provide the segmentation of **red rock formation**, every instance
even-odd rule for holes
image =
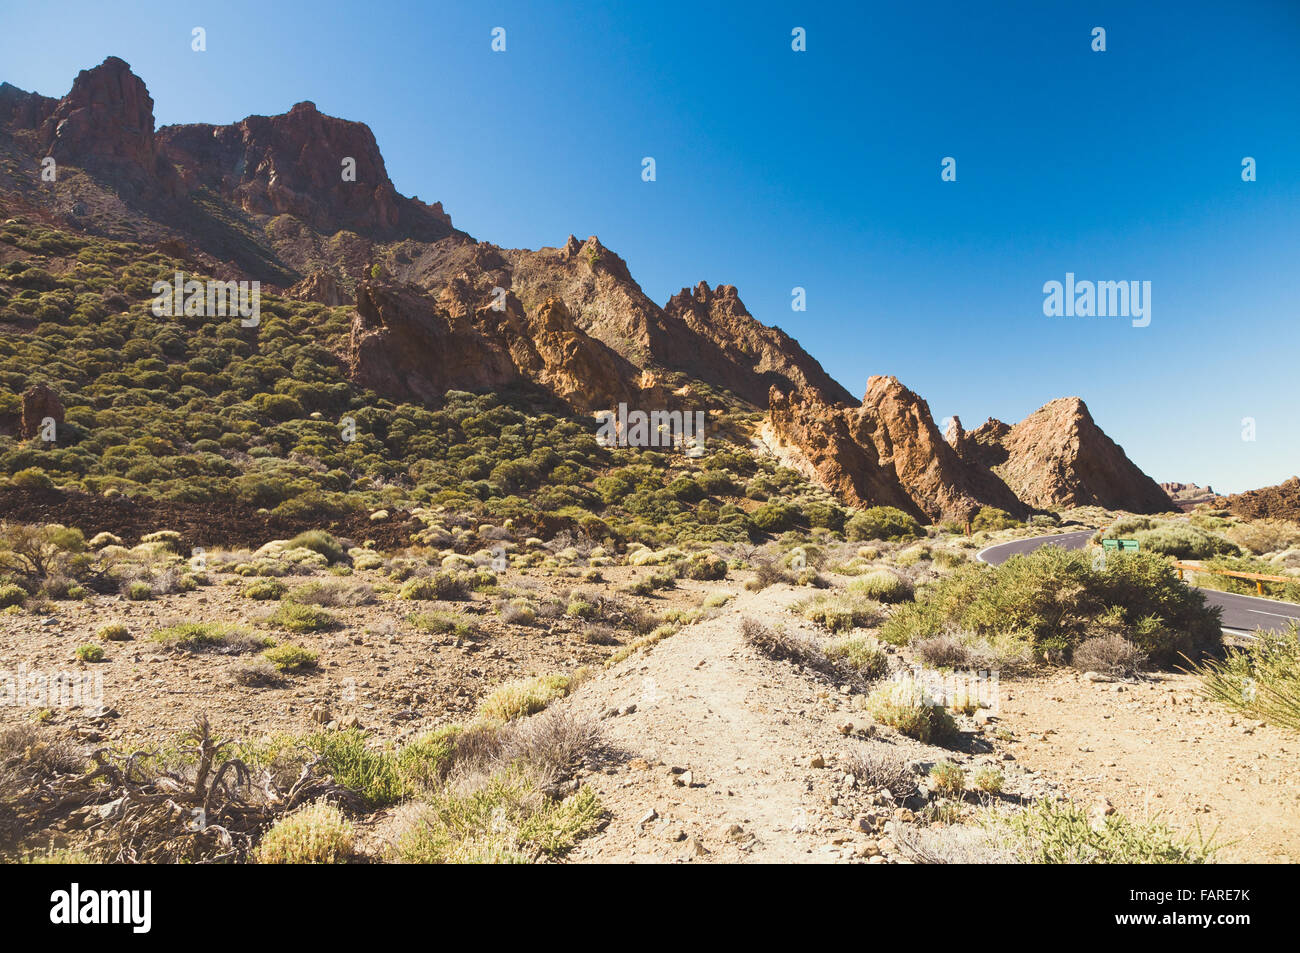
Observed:
[[[1252,519],[1281,519],[1300,522],[1300,477],[1293,477],[1280,484],[1228,496],[1220,500],[1221,504],[1237,515]]]
[[[796,341],[780,329],[763,325],[747,311],[734,286],[722,284],[713,290],[703,281],[693,289],[684,289],[669,300],[664,309],[669,316],[677,318],[698,338],[711,343],[715,348],[700,350],[701,359],[713,358],[715,365],[700,368],[697,377],[722,381],[729,389],[758,406],[762,406],[772,386],[788,389],[816,389],[830,403],[853,403],[851,394],[827,374],[818,362],[805,352]]]
[[[328,272],[315,272],[295,284],[287,291],[287,295],[298,300],[315,302],[332,307],[348,303],[349,299],[336,275]]]
[[[65,409],[57,393],[44,383],[37,383],[28,388],[21,396],[22,405],[21,412],[20,435],[25,439],[30,439],[41,434],[43,422],[46,418],[53,418],[57,428],[63,425],[65,418]]]
[[[1137,512],[1160,512],[1173,508],[1168,498],[1096,425],[1077,397],[1054,401],[1012,428],[994,418],[970,433],[954,418],[945,441],[940,437],[924,401],[892,377],[872,377],[860,408],[808,407],[808,401],[786,398],[773,402],[769,417],[770,442],[780,445],[792,459],[802,457],[823,484],[854,505],[880,504],[897,505],[898,490],[905,494],[916,509],[932,519],[969,519],[981,506],[993,506],[1023,518],[1031,509],[1091,505]]]
[[[40,136],[43,150],[58,161],[123,173],[139,181],[154,177],[157,171],[157,156],[154,132],[153,101],[144,84],[121,58],[109,57],[99,66],[79,73],[69,93],[60,101],[41,125]]]
[[[464,318],[453,318],[426,294],[413,287],[366,280],[357,288],[357,309],[353,320],[348,358],[350,374],[356,382],[393,399],[438,402],[449,389],[490,390],[516,383],[520,377],[506,350],[483,336]]]
[[[853,506],[891,505],[922,519],[925,515],[899,483],[894,472],[881,463],[872,440],[861,442],[854,438],[850,411],[831,405],[813,391],[784,393],[773,386],[769,396],[769,411],[764,436],[771,448],[789,465],[820,483],[846,503]]]
[[[1018,516],[1026,515],[1027,507],[999,479],[986,469],[966,463],[943,439],[933,421],[927,403],[892,376],[873,376],[869,381],[863,403],[854,413],[855,418],[854,437],[859,443],[873,442],[882,465],[893,469],[897,479],[920,509],[933,519],[968,520],[983,506],[993,506]]]
[[[1166,512],[1174,508],[1171,500],[1150,477],[1146,476],[1094,422],[1084,402],[1076,397],[1055,399],[1013,427],[998,441],[1007,457],[995,470],[1019,497],[1031,506],[1056,508],[1069,506],[1094,505],[1140,513]]]
[[[228,197],[247,212],[268,215],[290,214],[327,235],[341,229],[380,234],[403,232],[439,238],[451,231],[450,218],[437,207],[399,196],[387,175],[385,164],[372,132],[365,124],[322,115],[312,102],[301,102],[281,116],[252,116],[227,127],[199,124],[162,127],[158,132],[161,148],[180,171],[183,182],[191,189],[203,184]],[[344,162],[350,158],[355,165],[355,180],[344,180]]]

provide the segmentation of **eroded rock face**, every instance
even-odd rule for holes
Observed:
[[[349,300],[338,277],[328,272],[315,272],[295,284],[288,290],[287,295],[298,300],[315,302],[331,307],[343,305]]]
[[[773,386],[769,396],[769,411],[764,437],[770,448],[789,465],[820,483],[846,503],[854,506],[891,505],[920,518],[926,517],[898,481],[892,470],[882,464],[873,442],[855,440],[853,410],[833,406],[813,391],[783,393]]]
[[[944,440],[934,423],[927,403],[892,376],[870,377],[862,405],[854,413],[853,437],[859,442],[872,441],[883,466],[889,467],[915,504],[932,519],[968,520],[981,506],[990,505],[1018,516],[1025,516],[1028,508],[989,470],[966,462]]]
[[[143,82],[124,61],[116,57],[108,57],[102,64],[78,74],[69,93],[59,101],[40,126],[40,140],[45,153],[60,162],[70,162],[87,168],[108,170],[141,181],[153,178],[158,170],[152,99]],[[23,103],[25,115],[40,104]]]
[[[21,396],[22,405],[21,410],[20,433],[24,439],[30,439],[41,434],[43,423],[48,417],[55,421],[57,434],[57,428],[63,425],[65,417],[65,408],[55,391],[42,382],[28,388]]]
[[[348,360],[350,373],[355,382],[392,398],[437,403],[449,389],[485,391],[517,383],[519,374],[505,350],[479,333],[467,320],[449,315],[436,301],[416,288],[366,280],[357,288],[357,308],[352,324]]]
[[[780,329],[763,325],[748,312],[733,285],[720,285],[714,288],[701,281],[694,289],[684,289],[669,300],[664,309],[668,315],[680,321],[698,338],[713,345],[700,351],[701,360],[713,359],[713,367],[701,367],[700,377],[727,382],[726,386],[755,405],[762,407],[772,386],[787,390],[814,389],[831,404],[853,403],[851,394],[827,374],[818,362],[805,352],[796,341]]]
[[[1293,477],[1277,485],[1248,491],[1223,498],[1221,502],[1233,513],[1251,519],[1281,519],[1300,522],[1300,477]]]
[[[1095,424],[1082,402],[1073,397],[1052,402],[1014,427],[992,419],[969,433],[955,417],[945,438],[939,436],[925,401],[891,377],[872,377],[860,408],[834,408],[807,398],[773,395],[768,423],[769,441],[847,502],[856,505],[892,505],[935,520],[968,520],[983,506],[994,506],[1022,518],[1034,509],[1094,505],[1137,512],[1159,512],[1173,508],[1167,496]],[[910,505],[899,505],[900,493]]]
[[[451,229],[450,218],[437,207],[399,196],[391,182],[373,134],[365,124],[323,115],[310,101],[293,105],[288,113],[271,117],[252,116],[229,126],[198,124],[163,127],[158,133],[161,148],[181,172],[182,179],[189,188],[205,185],[235,201],[245,211],[268,215],[290,214],[326,234],[342,229],[385,235],[402,229],[411,234],[448,233]],[[345,179],[345,170],[355,174],[353,179]]]
[[[1083,401],[1075,396],[1054,400],[1009,429],[999,442],[1008,455],[996,471],[1024,502],[1036,507],[1094,505],[1140,513],[1164,512],[1174,509],[1171,499],[1156,483],[1128,459],[1123,450],[1096,425]]]

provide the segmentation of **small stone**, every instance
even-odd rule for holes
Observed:
[[[684,860],[690,860],[694,858],[708,855],[710,852],[697,837],[691,836],[684,842],[681,852],[679,856]]]
[[[823,769],[827,766],[824,757],[820,754],[815,754],[810,757],[808,761],[808,767],[815,769]]]
[[[839,734],[846,736],[851,735],[854,729],[854,724],[847,722],[840,725],[838,728]]]

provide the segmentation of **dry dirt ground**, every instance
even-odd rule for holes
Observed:
[[[844,768],[855,749],[887,749],[923,766],[950,759],[970,771],[995,764],[1005,772],[1004,802],[1063,794],[1091,807],[1103,798],[1130,817],[1159,816],[1180,831],[1214,833],[1224,860],[1279,862],[1300,860],[1300,737],[1245,721],[1200,697],[1193,678],[1164,673],[1136,682],[1092,682],[1071,671],[1000,683],[1000,709],[987,725],[964,717],[958,751],[923,745],[873,723],[859,697],[749,647],[741,633],[742,618],[816,635],[816,628],[787,609],[811,590],[778,584],[755,594],[742,588],[747,572],[721,582],[690,582],[650,598],[618,596],[656,611],[699,606],[705,595],[722,590],[735,595],[725,608],[606,669],[603,662],[620,647],[589,644],[582,623],[561,615],[526,626],[504,624],[481,593],[468,603],[419,603],[385,599],[368,606],[331,609],[343,622],[337,631],[290,638],[320,653],[320,667],[277,688],[239,687],[228,678],[235,658],[159,650],[146,639],[152,629],[184,619],[244,622],[255,629],[276,604],[250,601],[234,586],[215,585],[138,604],[113,596],[59,604],[54,615],[0,615],[0,669],[78,669],[71,653],[108,622],[126,622],[136,641],[104,644],[109,658],[92,668],[103,674],[106,715],[81,709],[54,711],[50,725],[130,751],[175,738],[203,710],[225,737],[318,730],[324,721],[358,722],[386,742],[443,723],[468,720],[480,699],[505,680],[590,666],[596,674],[561,704],[598,720],[614,757],[581,773],[608,809],[608,824],[569,855],[576,862],[891,862],[905,859],[885,827],[892,823],[929,823],[928,817],[856,787]],[[483,635],[469,640],[420,632],[405,621],[408,612],[433,608],[458,611],[480,623]],[[537,587],[538,591],[617,590],[642,570],[615,566],[602,584],[510,572],[506,585]],[[0,727],[33,717],[32,708],[0,707]],[[968,820],[980,807],[972,796],[964,807]]]

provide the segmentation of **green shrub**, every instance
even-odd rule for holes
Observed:
[[[324,631],[334,628],[338,623],[336,617],[322,608],[298,603],[284,602],[265,620],[267,624],[297,633],[306,633]]]
[[[258,636],[236,626],[220,623],[197,622],[176,624],[154,631],[149,638],[164,645],[196,652],[208,651],[245,652],[259,650],[273,644],[272,640]]]
[[[464,600],[470,598],[470,588],[467,581],[463,576],[449,572],[438,572],[431,575],[411,578],[399,590],[399,598],[410,600],[431,601],[435,600],[444,601]]]
[[[406,618],[408,623],[421,630],[436,634],[451,634],[461,638],[475,638],[482,632],[476,624],[449,612],[410,613]]]
[[[505,722],[539,712],[553,701],[569,694],[585,678],[585,670],[580,670],[572,674],[559,674],[540,676],[506,683],[484,698],[479,705],[478,713],[484,720]]]
[[[11,583],[9,584],[0,585],[0,608],[22,605],[28,596],[27,591],[20,586]]]
[[[872,680],[881,678],[888,674],[889,667],[887,654],[876,645],[874,641],[862,636],[849,636],[827,643],[824,649],[826,656],[834,662],[846,664],[850,666],[866,679]]]
[[[1300,626],[1292,622],[1284,632],[1258,631],[1253,641],[1241,648],[1229,648],[1224,659],[1209,659],[1192,666],[1192,672],[1200,677],[1206,696],[1242,713],[1300,733]]]
[[[286,644],[269,648],[263,651],[262,655],[275,666],[278,671],[284,673],[292,673],[316,667],[318,660],[318,653],[296,645]]]
[[[243,592],[245,597],[256,600],[275,600],[281,598],[287,589],[284,583],[272,577],[266,577],[257,580],[244,587]]]
[[[685,574],[689,579],[704,581],[713,581],[725,579],[728,573],[728,567],[727,562],[716,554],[707,552],[693,554],[687,561],[685,567]]]
[[[973,532],[988,531],[995,531],[1021,527],[1025,524],[1005,511],[991,506],[983,506],[971,520],[971,527]]]
[[[254,852],[255,862],[263,864],[333,864],[349,862],[354,852],[354,830],[337,807],[324,801],[320,801],[301,808],[277,820],[262,838]]]
[[[859,593],[839,591],[815,595],[792,605],[791,609],[809,620],[823,626],[831,632],[839,632],[871,626],[878,622],[882,615],[879,603]]]
[[[111,623],[100,628],[97,634],[98,638],[103,641],[125,641],[130,639],[129,632],[127,626],[121,623]]]
[[[1085,809],[1069,801],[1059,803],[1042,799],[1029,809],[1013,814],[1002,823],[1003,836],[1020,860],[1028,863],[1059,864],[1198,864],[1211,862],[1218,848],[1206,840],[1193,841],[1175,833],[1158,820],[1144,823],[1130,821],[1118,813],[1108,815],[1094,823]]]
[[[889,540],[893,541],[920,538],[925,535],[916,519],[899,509],[887,506],[876,506],[854,513],[845,524],[844,530],[848,539],[853,541],[876,540]]]
[[[779,502],[768,502],[757,508],[750,515],[750,520],[756,528],[764,532],[771,533],[783,532],[793,527],[801,515],[798,509],[790,504]]]
[[[127,598],[133,601],[146,601],[152,599],[154,594],[153,587],[145,581],[138,580],[128,584],[125,594]]]
[[[958,734],[957,726],[951,715],[941,706],[932,702],[925,690],[917,683],[907,679],[885,682],[870,693],[867,702],[867,709],[877,721],[923,743],[944,744],[955,739]]]
[[[1005,780],[1003,772],[995,766],[983,766],[975,774],[973,780],[975,788],[983,793],[995,795],[1001,793]]]
[[[604,810],[591,788],[584,787],[563,802],[546,797],[537,780],[527,771],[509,770],[493,775],[485,782],[469,790],[447,785],[433,793],[396,840],[395,855],[400,862],[421,864],[466,863],[527,863],[535,853],[557,858],[572,848],[577,841],[595,831]]]
[[[854,578],[848,587],[849,591],[883,603],[898,603],[910,600],[913,596],[913,590],[910,583],[890,570],[878,569]]]
[[[315,552],[326,558],[330,564],[347,562],[347,554],[343,546],[337,539],[327,532],[319,530],[310,530],[299,534],[290,541],[289,548],[305,548]]]
[[[931,788],[935,793],[949,797],[959,797],[964,793],[966,786],[964,770],[958,765],[949,761],[942,761],[933,765],[929,772]]]
[[[97,645],[87,643],[80,646],[75,650],[75,655],[78,660],[85,662],[101,662],[105,657],[105,653],[103,648]]]
[[[1217,609],[1207,607],[1202,594],[1181,584],[1168,561],[1155,555],[1109,553],[1103,566],[1093,567],[1091,554],[1047,546],[1026,555],[1014,556],[999,567],[962,566],[927,588],[917,602],[899,606],[879,630],[883,640],[904,645],[958,630],[992,639],[1010,631],[1029,635],[1034,652],[1053,661],[1067,661],[1074,647],[1095,634],[1099,625],[1124,636],[1157,665],[1174,664],[1183,654],[1197,658],[1220,647],[1221,633]]]

